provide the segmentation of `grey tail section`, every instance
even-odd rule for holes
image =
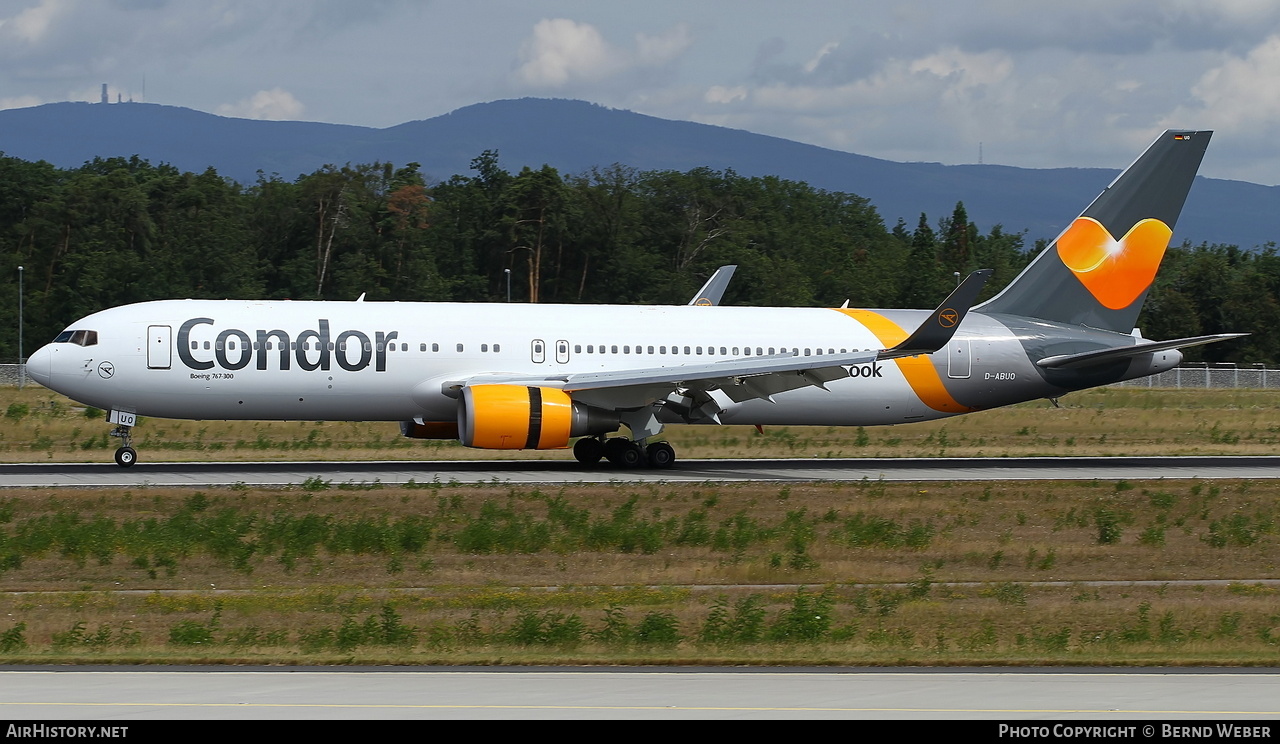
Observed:
[[[738,265],[728,265],[719,267],[687,305],[715,306],[720,304],[724,293]]]
[[[1069,268],[1060,251],[1060,244],[1084,219],[1098,223],[1123,249],[1134,226],[1154,219],[1173,231],[1211,136],[1212,131],[1170,130],[1161,134],[1151,146],[1095,199],[1081,215],[1004,290],[974,310],[987,314],[1005,314],[1126,333],[1134,327],[1168,239],[1140,271],[1114,271],[1114,282],[1127,285],[1118,292],[1108,291],[1106,266],[1084,268],[1094,274],[1082,280],[1079,266]],[[1113,261],[1109,256],[1102,263]]]

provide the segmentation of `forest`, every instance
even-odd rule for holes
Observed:
[[[934,307],[957,279],[977,267],[995,269],[982,299],[1004,287],[1047,242],[996,226],[984,234],[969,220],[961,201],[950,214],[887,226],[867,199],[777,178],[744,177],[727,170],[639,171],[618,164],[568,176],[549,166],[509,173],[494,150],[474,157],[470,172],[431,184],[416,163],[327,166],[290,181],[260,173],[255,183],[242,185],[210,169],[198,174],[136,158],[95,159],[74,170],[0,156],[0,362],[18,360],[18,266],[22,266],[24,353],[32,352],[77,318],[111,306],[163,298],[261,298],[432,301],[497,301],[563,303],[684,304],[718,265],[738,264],[725,304],[791,306]],[[1188,350],[1188,358],[1274,366],[1280,359],[1280,258],[1273,244],[1252,252],[1233,245],[1171,245],[1139,321],[1148,338],[1171,338],[1222,332],[1249,332],[1244,339]]]

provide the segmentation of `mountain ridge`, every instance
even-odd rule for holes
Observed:
[[[399,165],[417,161],[428,178],[438,182],[468,171],[471,160],[486,150],[497,150],[502,168],[512,171],[549,164],[565,175],[620,164],[642,170],[730,169],[743,176],[775,176],[867,198],[890,227],[900,218],[912,229],[923,212],[935,224],[963,200],[970,218],[984,231],[999,223],[1008,232],[1027,232],[1028,241],[1054,238],[1120,171],[1100,168],[1027,169],[1001,165],[947,165],[923,162],[900,163],[720,126],[668,120],[581,101],[527,98],[478,103],[438,116],[381,128],[311,122],[284,122],[229,118],[185,108],[146,103],[60,103],[0,111],[0,153],[28,160],[44,160],[62,168],[74,168],[95,157],[136,156],[198,173],[210,168],[245,185],[255,183],[259,172],[290,180],[328,164],[390,162]],[[1175,242],[1235,244],[1250,249],[1280,239],[1280,187],[1199,177],[1175,231]]]

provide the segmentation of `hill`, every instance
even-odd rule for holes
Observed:
[[[484,150],[499,150],[502,166],[511,171],[549,164],[568,174],[618,163],[644,170],[730,169],[747,176],[775,175],[828,190],[850,192],[870,199],[890,227],[901,217],[912,228],[923,211],[934,221],[949,214],[957,201],[964,201],[970,218],[985,230],[998,223],[1011,232],[1027,230],[1029,240],[1054,237],[1119,171],[1106,169],[1026,169],[992,165],[947,166],[935,163],[897,163],[728,128],[666,120],[578,101],[523,99],[477,104],[440,116],[383,129],[307,122],[277,122],[227,118],[178,107],[132,103],[110,104],[62,103],[0,111],[0,151],[7,155],[72,168],[96,156],[138,156],[196,172],[211,168],[244,184],[256,181],[258,171],[291,179],[327,164],[418,161],[431,179],[440,180],[468,171],[470,161]],[[1280,239],[1280,188],[1235,181],[1199,178],[1189,198],[1174,239],[1253,247]]]

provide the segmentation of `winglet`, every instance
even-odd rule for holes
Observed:
[[[728,265],[718,268],[688,304],[692,306],[714,306],[719,305],[723,295],[737,267],[736,265]]]
[[[889,359],[933,353],[947,344],[976,300],[982,288],[993,273],[992,269],[983,269],[971,273],[910,336],[898,345],[879,352],[878,359]]]

